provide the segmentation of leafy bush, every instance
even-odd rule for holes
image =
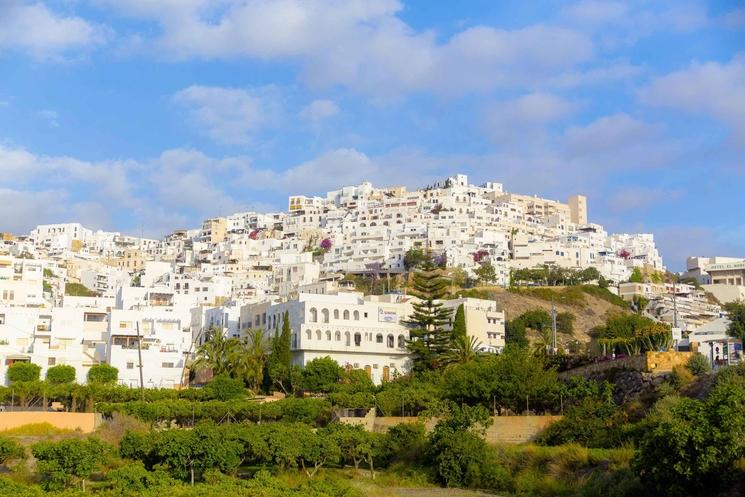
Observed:
[[[343,371],[337,362],[327,356],[322,358],[316,358],[306,364],[302,374],[302,385],[303,389],[314,392],[327,392],[332,391],[339,382]]]
[[[69,365],[58,365],[52,367],[47,370],[46,379],[49,383],[56,384],[68,384],[74,382],[76,378],[76,372],[74,367]]]
[[[41,368],[37,365],[29,362],[14,362],[7,370],[7,376],[9,381],[13,383],[20,382],[30,382],[39,380]]]
[[[712,495],[733,477],[732,469],[735,461],[745,456],[745,446],[742,435],[745,431],[745,383],[741,376],[733,375],[718,381],[705,401],[669,396],[658,402],[653,412],[645,421],[646,426],[645,433],[639,444],[639,450],[632,463],[633,469],[638,472],[643,484],[660,495]]]
[[[573,443],[579,444],[585,447],[609,447],[616,446],[618,442],[618,427],[625,419],[619,408],[611,402],[593,397],[587,397],[578,404],[570,407],[566,410],[563,418],[552,424],[543,431],[538,438],[537,443],[552,446]]]
[[[112,489],[119,493],[128,492],[126,493],[137,494],[147,489],[162,486],[168,486],[174,483],[167,473],[160,471],[148,471],[140,460],[106,472],[106,480],[111,483]]]
[[[26,458],[26,452],[23,446],[14,440],[4,436],[0,436],[0,465],[5,465],[9,462]]]
[[[696,353],[691,356],[687,362],[686,367],[692,374],[696,376],[707,373],[711,371],[711,366],[707,358],[703,354],[699,353]]]
[[[203,388],[209,392],[210,397],[221,401],[225,401],[235,399],[241,397],[245,397],[246,391],[243,381],[239,379],[232,378],[227,375],[217,375]]]
[[[32,453],[38,461],[37,467],[42,479],[42,484],[45,489],[61,489],[69,486],[78,480],[81,481],[83,490],[85,490],[85,480],[102,465],[105,457],[109,450],[108,446],[97,439],[91,438],[84,440],[73,438],[55,442],[47,441],[38,443],[32,446]]]
[[[328,423],[331,418],[331,403],[322,399],[310,399],[288,398],[264,404],[249,400],[241,400],[221,401],[213,400],[198,402],[180,399],[145,402],[135,401],[119,403],[96,403],[99,412],[108,415],[114,412],[120,412],[150,423],[169,422],[173,421],[182,426],[191,426],[193,421],[210,420],[218,423],[229,418],[236,421],[249,421],[253,422],[274,421],[299,422],[322,426]]]
[[[105,364],[98,364],[91,367],[88,372],[87,377],[88,382],[92,384],[108,384],[115,383],[118,378],[118,369],[112,366]]]

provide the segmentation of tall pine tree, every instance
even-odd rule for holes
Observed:
[[[271,354],[268,361],[268,373],[273,385],[275,385],[282,389],[285,393],[289,393],[292,389],[291,380],[291,368],[292,364],[291,351],[291,330],[289,316],[289,311],[284,312],[282,322],[282,329],[281,334],[277,334],[275,329],[275,337],[272,341],[271,348]]]
[[[449,283],[442,275],[442,270],[435,267],[432,263],[428,262],[424,266],[422,270],[415,273],[413,279],[413,294],[422,300],[413,304],[413,312],[407,322],[411,326],[409,339],[407,346],[412,356],[413,366],[413,371],[423,371],[440,367],[443,363],[444,356],[450,348],[451,337],[449,332],[443,328],[450,323],[452,311],[436,301],[446,296]]]

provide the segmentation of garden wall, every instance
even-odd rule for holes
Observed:
[[[90,433],[94,431],[101,422],[101,415],[97,413],[42,412],[23,411],[17,411],[13,412],[0,412],[0,432],[7,430],[17,428],[26,425],[47,423],[59,429],[70,430],[79,430],[84,433]]]

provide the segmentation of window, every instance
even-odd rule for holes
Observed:
[[[311,308],[310,311],[310,322],[317,322],[318,318],[318,313],[316,309],[315,308]]]
[[[343,313],[343,319],[345,320],[349,320],[350,318],[350,314],[348,310],[345,310]]]
[[[364,318],[367,318],[368,317],[368,313],[366,311],[364,314]]]
[[[327,309],[322,309],[322,319],[324,323],[329,323],[329,310]]]
[[[48,364],[49,366],[53,366],[56,365],[56,358],[54,357],[49,357],[48,360]]]
[[[339,318],[339,310],[337,309],[335,309],[333,313],[333,316],[335,320],[338,320]]]
[[[406,343],[404,335],[399,335],[398,338],[398,347],[400,348],[404,348],[406,347]]]
[[[336,341],[340,341],[341,339],[341,333],[338,331],[336,331],[335,335],[335,339]]]
[[[134,363],[132,362],[127,362],[126,364],[126,368],[129,369],[134,369]]]
[[[307,330],[306,332],[307,338],[308,340],[312,339],[312,332],[311,330]]]
[[[174,368],[174,363],[170,362],[163,362],[162,364],[162,368]]]
[[[351,333],[347,332],[345,334],[345,344],[346,346],[350,346],[350,334]]]
[[[119,326],[120,329],[123,329],[131,327],[131,322],[125,321],[120,321]]]
[[[332,338],[331,333],[330,331],[326,331],[326,338],[329,342]]]
[[[354,316],[354,320],[357,320],[357,322],[360,318],[359,311],[355,310],[353,316]]]
[[[5,314],[0,314],[0,325],[6,324],[5,323]]]
[[[316,333],[316,338],[319,340],[321,340],[322,336],[322,334],[321,330],[317,330]]]
[[[376,337],[376,343],[378,343],[382,344],[384,340],[383,339],[383,335],[381,334],[377,334]]]
[[[393,348],[394,346],[394,336],[392,335],[388,335],[387,338],[387,347],[389,348]]]
[[[355,333],[354,338],[354,343],[356,344],[354,345],[359,347],[361,344],[361,339],[362,341],[361,334],[359,333]]]

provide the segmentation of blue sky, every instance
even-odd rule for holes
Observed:
[[[175,228],[195,226],[205,217],[247,209],[284,209],[288,193],[314,194],[366,180],[382,185],[420,186],[451,173],[465,172],[476,182],[501,181],[507,190],[562,199],[573,193],[587,193],[591,219],[616,232],[654,232],[669,268],[681,268],[686,255],[745,255],[745,222],[742,215],[745,184],[745,9],[740,1],[629,1],[529,2],[397,0],[72,0],[42,1],[0,0],[0,230],[23,232],[40,223],[78,220],[91,227],[160,236]]]

